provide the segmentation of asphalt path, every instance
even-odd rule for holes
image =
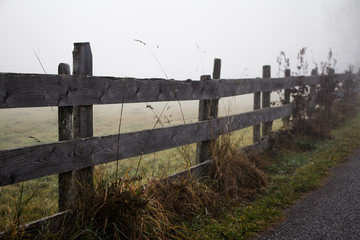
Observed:
[[[285,216],[285,220],[277,225],[273,228],[261,234],[257,239],[261,240],[270,239],[279,240],[277,239],[291,240],[302,239],[306,240],[317,239],[331,240],[329,239],[343,240],[360,240],[360,148],[346,161],[338,167],[331,170],[331,175],[323,186],[314,191],[307,194],[293,206],[286,210]]]

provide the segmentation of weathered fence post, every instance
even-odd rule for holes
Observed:
[[[260,132],[260,124],[258,124],[253,126],[253,143],[255,143],[259,141],[261,137]],[[256,110],[260,109],[261,105],[261,92],[255,92],[254,95],[254,101],[253,110]]]
[[[59,138],[58,136],[59,141],[68,140],[72,140],[74,135],[73,132],[73,106],[68,106],[62,107],[58,106],[58,126]],[[70,203],[71,199],[71,190],[73,181],[72,176],[72,171],[66,172],[58,174],[58,208],[59,212],[65,211],[68,207]],[[70,65],[63,63],[58,64],[58,74],[63,74],[70,75]]]
[[[291,89],[285,89],[284,94],[284,100],[283,104],[285,105],[290,103],[290,99]],[[283,121],[284,127],[288,127],[289,126],[289,122],[290,116],[288,116],[283,119]],[[285,77],[289,77],[291,76],[291,72],[290,69],[285,69]]]
[[[262,108],[265,108],[270,107],[270,92],[263,92],[262,95]],[[267,122],[262,124],[262,137],[264,137],[270,134],[272,125],[272,122]],[[263,67],[263,78],[270,78],[271,76],[271,66],[267,65],[266,65],[264,66]]]
[[[213,79],[220,79],[221,71],[221,59],[215,58],[214,60],[213,75]],[[217,118],[218,114],[218,104],[219,100],[218,99],[214,99],[210,101],[210,117],[213,118]]]
[[[213,99],[215,100],[200,100],[199,103],[199,109],[198,120],[201,121],[217,118],[218,114],[218,99]],[[196,163],[198,164],[205,161],[210,159],[211,153],[211,140],[209,141],[205,141],[197,143],[196,156]],[[221,70],[221,59],[214,59],[213,79],[218,79],[220,78]],[[209,75],[204,75],[199,79],[202,81],[207,81],[211,80],[211,76]]]
[[[93,109],[92,105],[83,105],[79,106],[74,106],[74,138],[93,137]],[[89,43],[74,43],[73,60],[73,75],[87,75],[92,76],[92,54],[91,49]],[[76,188],[76,192],[79,194],[81,190],[81,187],[92,187],[93,183],[93,172],[94,168],[93,165],[88,167],[74,171],[74,175]],[[93,159],[88,159],[89,162],[93,161]],[[86,149],[86,151],[93,151],[90,149]]]
[[[309,114],[312,114],[315,107],[316,95],[316,86],[315,84],[311,84],[310,87],[310,99]],[[316,68],[311,71],[311,76],[317,76],[318,74],[318,69]]]

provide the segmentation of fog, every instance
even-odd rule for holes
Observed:
[[[337,60],[336,71],[341,72],[351,64],[359,66],[360,49],[358,40],[360,35],[359,20],[360,5],[358,0],[228,0],[221,1],[209,0],[159,0],[85,1],[55,0],[51,1],[39,0],[0,0],[0,27],[1,31],[0,46],[0,72],[44,73],[33,51],[37,53],[47,73],[56,74],[58,62],[72,63],[73,42],[90,42],[92,48],[94,65],[94,75],[144,77],[165,77],[177,79],[198,79],[203,74],[211,74],[213,58],[221,58],[223,63],[222,70],[222,78],[255,77],[261,76],[262,65],[272,65],[272,76],[279,75],[276,59],[283,50],[290,59],[290,67],[296,72],[297,54],[302,47],[307,47],[306,57],[309,62],[309,67],[313,67],[313,62],[319,63],[325,60],[330,48]],[[145,46],[133,39],[138,39],[146,43]],[[163,68],[164,72],[156,61],[156,57]]]
[[[110,76],[148,78],[156,77],[182,80],[189,79],[198,80],[202,74],[212,74],[213,58],[222,58],[222,78],[236,78],[261,77],[262,65],[272,65],[272,77],[283,76],[276,60],[282,50],[290,60],[290,67],[293,72],[297,72],[297,54],[301,48],[307,47],[305,58],[311,68],[325,60],[330,50],[337,61],[336,72],[343,72],[352,64],[359,68],[360,47],[359,42],[360,32],[359,23],[360,1],[354,0],[201,0],[194,1],[188,0],[124,0],[120,1],[68,0],[0,0],[0,72],[38,73],[44,72],[36,56],[37,54],[47,74],[56,74],[59,62],[72,63],[73,42],[90,42],[93,55],[93,74],[99,76]],[[251,110],[252,95],[220,102],[220,114],[236,113]],[[185,117],[191,120],[196,118],[196,102],[181,103],[185,110]],[[121,109],[117,104],[101,108],[95,107],[95,115],[113,111],[116,117]],[[181,120],[179,104],[171,104],[173,110],[174,122]],[[147,112],[151,111],[143,103],[140,108],[136,105],[136,110]],[[163,104],[152,104],[156,111],[161,112]],[[54,122],[57,115],[50,114]],[[134,111],[135,105],[131,105],[130,112]],[[9,114],[2,110],[0,115]],[[55,109],[46,108],[48,112]],[[104,123],[100,118],[99,123]]]

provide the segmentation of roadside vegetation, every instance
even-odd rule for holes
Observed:
[[[331,139],[315,139],[310,136],[303,137],[287,135],[286,141],[280,143],[271,150],[258,156],[262,163],[261,169],[266,173],[268,181],[267,187],[261,189],[254,195],[255,201],[241,201],[222,212],[215,214],[208,214],[194,220],[187,225],[193,239],[245,239],[255,236],[259,233],[269,228],[275,223],[282,220],[284,216],[283,211],[297,200],[304,194],[322,185],[328,176],[330,168],[341,164],[355,149],[360,148],[360,138],[358,131],[360,128],[360,114],[357,114],[354,118],[349,118],[339,127],[330,132]]]

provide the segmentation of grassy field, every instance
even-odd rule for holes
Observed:
[[[0,110],[0,150],[54,142],[58,140],[57,108],[7,109]],[[21,220],[25,223],[57,212],[57,174],[0,188],[0,230],[4,229],[13,219],[16,212],[16,206],[20,199],[20,193],[23,188],[23,200],[37,192],[31,199]],[[142,160],[139,170],[145,178],[156,176],[165,176],[187,168],[189,162],[184,159],[184,153],[190,157],[190,163],[194,163],[196,143],[187,146],[176,148],[142,156]],[[153,128],[157,118],[167,103],[149,103],[151,108],[144,103],[137,104],[125,104],[121,122],[121,133]],[[116,105],[94,106],[94,136],[101,136],[118,133],[120,119],[121,103]],[[168,104],[161,118],[162,123],[155,127],[160,127],[193,122],[197,122],[197,101],[181,102],[181,109],[178,102]],[[247,103],[251,96],[246,95],[241,97],[221,99],[219,107],[219,115],[224,116],[252,110],[252,105]],[[232,139],[241,147],[247,145],[252,142],[252,128],[236,131]],[[119,161],[120,172],[129,169],[131,173],[136,167],[139,157]],[[113,177],[115,170],[115,162],[95,168],[98,173]],[[275,129],[281,127],[281,121],[277,121],[274,125]],[[185,115],[183,120],[182,113]]]

